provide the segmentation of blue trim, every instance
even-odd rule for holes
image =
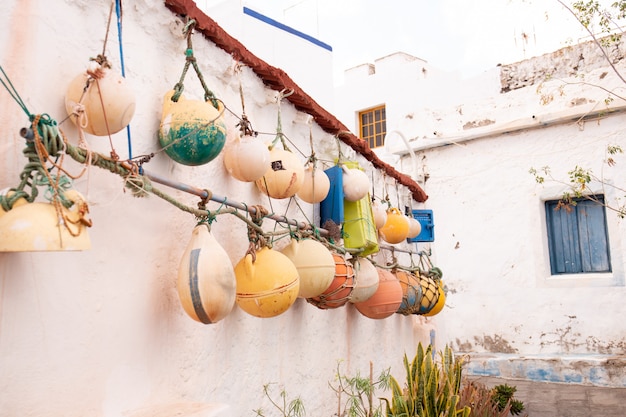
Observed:
[[[248,15],[259,20],[284,31],[299,37],[327,50],[332,52],[332,47],[329,45],[317,39],[306,34],[281,23],[277,21],[259,13],[244,6],[243,9],[244,14]]]

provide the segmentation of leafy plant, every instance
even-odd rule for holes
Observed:
[[[389,389],[390,373],[390,368],[384,369],[376,380],[373,379],[373,366],[370,361],[370,368],[369,377],[362,377],[358,371],[354,377],[341,374],[338,363],[336,376],[337,382],[337,386],[329,385],[337,395],[338,399],[338,416],[359,417],[382,417],[382,404],[380,400],[375,405],[374,396],[376,389],[380,389],[385,390]],[[342,398],[345,394],[348,398],[342,403]],[[342,405],[344,407],[342,412]]]
[[[440,355],[440,362],[435,362],[431,344],[425,350],[420,342],[418,346],[416,355],[411,362],[404,355],[404,363],[406,374],[406,386],[402,389],[396,379],[391,376],[391,383],[392,397],[391,401],[385,400],[387,417],[468,417],[471,411],[469,407],[459,405],[459,394],[462,372],[462,360],[454,357],[452,350],[448,345]]]
[[[298,397],[292,400],[288,401],[286,392],[284,388],[280,391],[279,395],[280,399],[275,401],[270,394],[270,384],[268,383],[263,386],[264,395],[268,398],[271,403],[280,413],[279,415],[283,417],[305,417],[306,415],[305,409],[302,400]],[[257,417],[267,417],[269,416],[260,408],[254,411]]]
[[[491,389],[487,388],[484,384],[476,381],[466,381],[461,388],[459,405],[471,407],[470,417],[507,417],[509,414],[518,415],[524,410],[524,406],[523,402],[512,398],[517,388],[506,385],[498,385]]]
[[[504,384],[502,385],[498,385],[494,387],[491,393],[492,399],[497,406],[499,410],[503,411],[504,410],[510,409],[511,414],[516,415],[520,414],[524,410],[524,406],[523,402],[513,398],[514,394],[518,388]]]

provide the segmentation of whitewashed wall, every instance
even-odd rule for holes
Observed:
[[[408,140],[413,157],[399,135],[389,135],[385,150],[403,158],[398,165],[406,172],[418,160],[416,175],[427,179],[423,186],[429,197],[423,207],[434,210],[435,240],[431,246],[450,292],[446,310],[438,317],[440,342],[450,343],[457,351],[469,353],[471,358],[468,368],[469,373],[546,381],[626,387],[624,367],[626,352],[625,303],[626,224],[613,211],[607,211],[608,232],[611,248],[612,273],[558,277],[550,275],[544,201],[559,198],[568,186],[551,181],[539,186],[528,169],[549,166],[556,179],[568,181],[567,172],[577,166],[591,169],[618,187],[604,189],[609,205],[623,204],[626,160],[623,154],[616,157],[617,165],[608,169],[605,163],[607,145],[618,145],[626,150],[624,101],[616,99],[606,108],[607,92],[582,83],[602,85],[619,93],[624,85],[606,68],[596,68],[600,56],[585,54],[585,61],[596,69],[571,71],[566,86],[556,78],[540,86],[545,77],[528,87],[503,94],[496,69],[477,79],[454,84],[438,83],[440,94],[449,94],[447,103],[433,105],[422,95],[427,81],[416,82],[413,89],[391,94],[398,82],[383,84],[372,77],[370,91],[386,90],[389,94],[387,131],[401,131]],[[510,72],[521,71],[528,76],[562,64],[565,59],[562,50],[510,68]],[[599,183],[593,183],[593,192],[603,192]],[[581,123],[576,121],[591,114],[596,116]],[[344,114],[361,108],[344,108]],[[361,89],[369,89],[360,77]],[[550,100],[542,105],[542,95]],[[361,104],[371,97],[361,96]],[[466,91],[475,91],[473,98]],[[624,73],[621,62],[617,67]]]
[[[364,318],[352,306],[324,312],[300,299],[283,315],[268,320],[251,317],[237,308],[221,322],[206,326],[189,319],[180,307],[175,287],[178,264],[196,219],[154,196],[138,199],[125,192],[122,178],[93,167],[74,186],[88,198],[93,226],[89,231],[93,249],[76,253],[0,253],[0,413],[4,416],[144,416],[176,411],[194,415],[213,415],[201,409],[205,403],[225,404],[227,408],[219,415],[246,416],[259,407],[272,410],[262,393],[263,384],[274,383],[284,387],[290,397],[301,396],[309,415],[329,415],[337,409],[335,394],[328,388],[340,359],[346,373],[367,372],[371,360],[376,373],[389,366],[401,378],[402,354],[412,355],[419,340],[428,342],[430,325],[419,326],[412,318],[396,315],[383,321]],[[0,63],[32,113],[47,113],[59,122],[65,118],[63,103],[66,86],[102,48],[110,3],[81,0],[12,0],[0,2]],[[127,78],[136,93],[137,109],[131,124],[134,156],[160,150],[156,137],[164,94],[177,82],[183,68],[185,43],[181,22],[158,1],[124,2],[124,47]],[[205,166],[191,167],[175,164],[161,152],[144,169],[249,204],[269,204],[252,184],[241,183],[227,176],[220,156]],[[0,188],[15,186],[26,159],[21,155],[24,143],[18,132],[29,120],[4,89],[0,93],[2,139],[0,145]],[[241,112],[238,80],[230,56],[195,34],[193,47],[209,87],[236,115]],[[246,101],[246,112],[256,131],[275,132],[277,112],[274,92],[267,90],[248,68],[241,75]],[[225,214],[213,224],[213,233],[235,263],[243,256],[248,245],[244,223]],[[288,137],[303,151],[308,152],[309,127],[290,104],[282,104],[283,129]],[[314,124],[318,156],[331,160],[336,154],[336,141]],[[116,69],[120,70],[116,28],[112,25],[106,54]],[[202,89],[192,70],[185,79],[185,94],[202,97]],[[285,202],[273,201],[273,210],[289,217],[304,218],[293,203],[287,211]],[[107,154],[110,150],[107,138],[87,137],[91,149]],[[121,158],[127,157],[126,134],[120,133],[111,138]],[[160,186],[186,204],[196,206],[198,198]],[[77,130],[67,121],[60,126],[72,144],[77,144]],[[77,173],[81,166],[66,158],[66,168]],[[314,207],[302,205],[308,217],[315,215]],[[227,112],[227,120],[232,129],[237,120]],[[308,62],[312,77],[318,70]],[[209,209],[216,210],[220,204],[210,203]]]

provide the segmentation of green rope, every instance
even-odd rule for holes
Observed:
[[[185,26],[183,29],[183,34],[187,35],[187,48],[185,52],[186,60],[181,76],[178,82],[174,87],[175,92],[171,99],[173,101],[177,103],[184,90],[184,80],[190,65],[193,67],[204,90],[204,101],[208,103],[209,99],[214,107],[219,110],[218,100],[212,91],[208,88],[193,52],[192,39],[193,28],[195,25],[195,20],[191,19]]]
[[[4,79],[0,78],[0,81],[5,88],[26,114],[31,121],[33,120],[33,116],[28,110],[24,102],[10,80],[4,69],[0,65],[0,70]]]
[[[12,209],[16,201],[23,198],[30,203],[34,202],[38,195],[38,190],[37,185],[49,185],[49,190],[53,195],[57,195],[63,205],[67,208],[71,207],[73,202],[64,197],[63,189],[59,189],[58,184],[51,184],[47,177],[51,175],[42,164],[40,156],[37,150],[35,141],[31,139],[27,139],[23,153],[26,157],[28,161],[20,174],[20,184],[16,187],[10,188],[7,194],[11,193],[11,195],[4,195],[0,196],[0,205],[4,211],[8,211]],[[43,147],[48,155],[58,158],[64,149],[64,144],[62,139],[59,134],[56,122],[46,114],[39,116],[32,116],[31,131],[36,130]],[[64,176],[59,177],[52,177],[60,181]],[[25,189],[29,188],[30,192]],[[67,181],[67,177],[63,182]]]

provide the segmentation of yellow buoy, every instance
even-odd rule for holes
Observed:
[[[297,269],[288,257],[277,251],[264,247],[255,253],[255,258],[250,254],[246,254],[237,264],[234,269],[237,283],[236,296],[236,302],[241,309],[254,316],[264,318],[273,317],[283,313],[296,301],[299,290],[299,278]]]
[[[298,240],[292,239],[290,243],[280,252],[289,258],[293,263],[298,271],[300,280],[300,284],[298,296],[302,298],[308,298],[317,296],[323,293],[331,284],[334,278],[335,272],[335,264],[334,259],[330,251],[321,243],[315,240],[311,239]]]
[[[385,225],[379,229],[379,234],[382,239],[391,244],[399,243],[405,240],[408,235],[410,226],[408,218],[401,213],[397,208],[390,208],[387,212],[387,219]]]
[[[289,198],[295,195],[301,187],[304,180],[304,167],[296,155],[288,151],[274,147],[270,152],[270,166],[263,176],[255,182],[259,190],[270,197],[277,199],[282,199]]]

